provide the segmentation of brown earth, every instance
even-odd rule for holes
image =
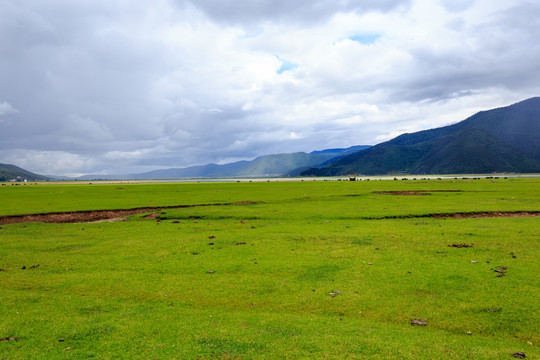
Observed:
[[[377,217],[364,217],[361,219],[372,220],[397,219],[422,218],[435,218],[439,219],[444,218],[460,219],[475,218],[484,218],[507,217],[540,217],[540,211],[485,211],[483,212],[470,212],[448,213],[419,214],[403,215],[396,215]]]
[[[104,210],[85,211],[63,212],[35,214],[0,216],[0,225],[37,222],[44,223],[83,223],[105,221],[122,221],[128,216],[138,214],[150,213],[147,217],[152,219],[156,219],[156,212],[163,209],[186,208],[200,206],[212,206],[235,205],[255,204],[255,202],[235,202],[237,203],[214,204],[187,205],[160,207],[151,207],[128,209]],[[484,212],[442,213],[436,214],[414,215],[404,215],[377,217],[370,217],[360,218],[369,220],[382,219],[430,218],[452,218],[456,219],[475,218],[502,217],[540,217],[540,211],[486,211]]]
[[[388,195],[406,195],[417,196],[421,196],[432,195],[429,193],[436,192],[459,192],[462,190],[429,190],[427,191],[379,191],[375,192],[375,194]]]
[[[439,218],[453,218],[457,219],[474,218],[481,218],[504,217],[540,217],[540,211],[499,211],[488,211],[486,212],[458,213],[438,214],[433,214],[428,217]]]
[[[91,222],[103,221],[107,220],[120,219],[130,215],[139,214],[149,212],[156,209],[149,208],[141,209],[121,210],[104,210],[88,211],[66,212],[59,213],[37,214],[6,216],[0,217],[0,225],[19,223],[29,223],[33,222],[52,223],[68,223]]]
[[[186,205],[155,207],[147,207],[128,209],[117,209],[103,210],[83,211],[63,212],[19,215],[0,216],[0,225],[19,223],[41,222],[44,223],[77,223],[88,222],[111,221],[120,221],[131,215],[149,213],[148,218],[156,218],[155,212],[160,210],[186,208],[204,206],[246,205],[256,204],[256,202],[246,201],[241,202],[209,204]]]

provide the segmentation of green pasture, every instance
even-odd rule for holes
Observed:
[[[540,179],[500,179],[479,180],[337,181],[147,184],[46,184],[0,187],[0,216],[64,211],[193,205],[189,207],[157,209],[153,216],[135,215],[118,222],[62,224],[27,223],[0,225],[0,359],[467,359],[513,359],[512,353],[523,351],[529,359],[540,358],[540,217],[463,218],[399,217],[459,212],[540,210]],[[416,191],[426,195],[389,195],[386,191]],[[427,326],[411,326],[412,319],[426,320]],[[449,247],[465,244],[470,247]]]

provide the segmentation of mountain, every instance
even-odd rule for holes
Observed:
[[[358,146],[354,146],[347,148],[338,148],[328,149],[310,152],[309,154],[316,155],[327,154],[331,154],[335,156],[344,156],[372,147],[369,145],[356,145]]]
[[[331,149],[313,152],[309,154],[301,152],[286,154],[277,154],[261,156],[251,161],[241,161],[221,165],[215,164],[158,170],[138,174],[122,175],[87,175],[77,178],[80,180],[94,180],[98,179],[102,180],[125,179],[170,179],[193,178],[260,177],[291,176],[290,174],[298,175],[300,171],[308,169],[312,167],[324,166],[330,160],[356,151],[369,146],[354,146],[354,147],[339,149]]]
[[[51,180],[47,177],[42,175],[35,174],[19,167],[9,164],[0,164],[0,182],[10,181],[14,180],[15,181],[22,181],[26,180],[31,181],[42,181]]]
[[[258,177],[279,176],[291,170],[301,167],[313,167],[318,165],[333,157],[333,154],[324,154],[314,155],[301,152],[289,154],[278,154],[261,156],[251,161],[241,161],[222,165],[212,164],[182,168],[175,168],[163,170],[157,170],[131,176],[134,178],[141,179],[163,179],[186,178],[214,178],[237,177]]]
[[[358,145],[360,146],[355,146],[347,148],[341,149],[331,149],[320,151],[322,153],[329,154],[333,154],[336,156],[328,160],[316,167],[320,168],[331,164],[349,155],[359,151],[367,149],[371,147],[370,145]],[[297,173],[296,177],[301,173],[299,172]],[[309,154],[313,154],[313,152]]]
[[[352,174],[380,175],[387,174],[432,174],[514,172],[523,173],[540,172],[540,97],[536,97],[509,106],[480,112],[456,124],[439,128],[401,135],[391,140],[344,157],[321,168],[312,168],[302,172],[301,176],[328,176]]]

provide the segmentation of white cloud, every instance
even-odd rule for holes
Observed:
[[[363,13],[375,11],[386,12],[409,7],[410,1],[406,0],[352,0],[346,1],[324,0],[315,1],[309,0],[297,0],[293,2],[286,0],[266,0],[252,1],[246,0],[242,1],[226,2],[218,0],[178,0],[179,3],[189,3],[200,10],[212,19],[218,22],[228,24],[252,25],[264,22],[281,22],[299,24],[317,24],[331,17],[335,14],[345,12]]]
[[[19,113],[19,111],[13,107],[10,103],[6,102],[0,102],[0,116],[8,114],[12,114]]]
[[[513,2],[473,0],[358,1],[268,1],[160,0],[127,4],[124,0],[67,2],[63,0],[37,1],[0,1],[0,155],[40,173],[127,172],[249,158],[271,153],[301,151],[375,143],[396,134],[440,126],[463,119],[477,111],[505,105],[539,94],[540,5],[520,0]]]

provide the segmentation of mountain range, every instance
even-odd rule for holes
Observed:
[[[503,172],[522,173],[533,173],[540,172],[540,97],[535,97],[509,106],[480,112],[458,123],[444,127],[407,134],[403,134],[391,140],[347,156],[323,167],[307,169],[299,174],[302,176],[331,176],[351,174],[377,175],[400,174],[466,174]]]
[[[240,161],[221,165],[215,164],[158,170],[138,174],[120,175],[84,175],[77,180],[151,179],[212,178],[299,176],[334,176],[359,174],[368,175],[415,174],[446,174],[511,173],[540,173],[540,97],[535,97],[509,106],[480,112],[460,122],[448,126],[401,135],[393,139],[374,146],[362,145],[345,148],[328,149],[309,153],[276,154],[261,156],[251,161]],[[21,180],[47,180],[51,178],[69,178],[45,176],[32,173],[13,165],[0,164],[0,181]]]
[[[308,154],[304,152],[264,155],[250,161],[240,161],[221,165],[215,164],[211,164],[181,168],[174,168],[158,170],[138,174],[120,175],[87,175],[77,178],[80,180],[90,180],[101,179],[105,180],[120,179],[137,179],[141,180],[150,179],[167,179],[200,178],[274,177],[286,175],[289,176],[296,176],[302,171],[313,167],[324,166],[330,163],[329,161],[340,159],[348,155],[370,147],[360,145],[347,148],[328,149],[320,151],[315,151]]]

